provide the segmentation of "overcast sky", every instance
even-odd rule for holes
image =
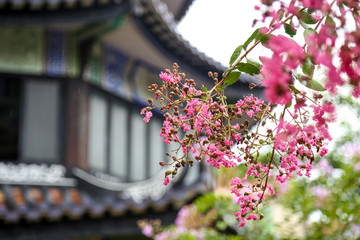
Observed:
[[[182,34],[185,39],[189,40],[191,44],[207,55],[224,64],[227,65],[230,57],[235,48],[239,45],[245,42],[254,30],[251,26],[254,18],[259,18],[258,14],[254,9],[255,4],[259,2],[257,0],[195,0],[187,14],[178,26],[178,31]]]

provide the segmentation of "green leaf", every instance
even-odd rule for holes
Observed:
[[[223,85],[219,87],[219,91],[225,90],[224,89],[228,86],[229,86],[233,84],[237,81],[238,81],[241,74],[241,72],[235,71],[234,71],[230,73],[226,78]]]
[[[301,93],[298,89],[294,87],[295,86],[291,84],[290,86],[289,84],[289,88],[296,94],[300,94]],[[299,80],[297,76],[296,78]]]
[[[227,222],[221,221],[217,221],[215,227],[216,225],[216,228],[221,230],[223,231],[228,227],[226,223]]]
[[[285,11],[284,9],[280,9],[276,12],[277,18],[277,20],[280,22],[284,16]],[[272,26],[274,23],[276,19],[274,18],[273,18],[269,25]]]
[[[296,29],[290,24],[286,23],[284,24],[285,32],[291,37],[295,36],[297,32]]]
[[[245,42],[243,45],[243,49],[246,50],[249,44],[257,37],[260,32],[260,28],[259,28],[255,30],[251,35]]]
[[[296,77],[302,85],[303,85],[310,89],[317,91],[325,91],[325,88],[317,81],[307,76],[299,75],[296,76]]]
[[[260,69],[262,65],[256,61],[251,59],[247,58],[247,62],[252,64],[259,68]]]
[[[305,29],[305,30],[303,34],[304,34],[304,35],[305,40],[307,36],[314,34],[315,30],[314,32],[314,29],[310,28],[309,28]]]
[[[325,20],[325,24],[329,27],[334,28],[336,27],[336,24],[332,17],[328,15]]]
[[[234,70],[235,69],[237,68],[229,68],[229,69],[225,71],[222,75],[223,77],[229,72]]]
[[[237,64],[236,66],[239,71],[244,72],[251,75],[255,75],[260,73],[260,69],[261,65],[255,62],[249,61],[249,59],[247,63],[242,63],[242,62]]]
[[[285,11],[284,9],[279,9],[277,12],[278,20],[281,21],[283,19]]]
[[[284,107],[289,108],[292,106],[292,101],[291,101]]]
[[[198,198],[194,201],[194,205],[196,206],[199,213],[203,213],[207,211],[210,208],[214,208],[216,201],[216,197],[214,193],[208,193]]]
[[[236,71],[232,71],[234,72],[231,72],[225,80],[224,83],[228,86],[232,85],[233,84],[237,81],[238,81],[241,74],[241,72]]]
[[[301,21],[299,21],[301,26],[306,30],[307,29],[311,28],[309,25]]]
[[[314,63],[313,65],[312,62],[308,59],[307,59],[302,66],[302,69],[303,73],[311,78],[312,78],[314,73],[315,67]]]
[[[236,60],[240,55],[243,48],[243,45],[241,45],[237,47],[234,51],[230,59],[229,63],[230,67]]]
[[[308,8],[307,12],[310,14],[314,13],[315,11],[315,9],[309,8]]]
[[[201,89],[201,91],[206,93],[207,92],[208,92],[207,88],[204,86],[202,86]]]
[[[318,91],[325,91],[325,89],[320,83],[315,80],[311,79],[312,80],[307,81],[305,85],[307,87],[313,90]]]
[[[311,14],[306,11],[301,11],[300,14],[300,18],[299,20],[307,24],[315,24],[318,22],[316,21],[312,18]]]
[[[269,39],[274,35],[270,34],[262,34],[260,31],[257,37],[256,36],[256,41],[261,40],[259,41],[263,44],[266,44]]]

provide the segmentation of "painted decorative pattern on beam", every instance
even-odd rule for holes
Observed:
[[[63,75],[66,70],[66,60],[65,56],[66,42],[66,36],[64,32],[62,31],[49,31],[47,34],[47,51],[46,72],[50,75],[59,76]]]
[[[105,59],[104,64],[105,64],[104,68],[105,68],[103,80],[102,84],[104,88],[119,95],[123,96],[127,96],[128,92],[129,92],[126,85],[125,77],[125,73],[127,65],[129,61],[129,58],[120,52],[109,46],[105,46]]]
[[[106,45],[101,42],[95,42],[91,49],[91,53],[90,58],[88,63],[85,67],[84,76],[84,80],[100,87],[109,92],[110,92],[127,100],[132,100],[136,94],[131,82],[131,73],[133,70],[133,62],[135,61],[118,50],[110,46]],[[144,84],[143,88],[147,88]]]
[[[42,28],[36,27],[30,27],[26,28],[18,27],[10,27],[2,26],[0,30],[1,37],[0,40],[0,71],[14,73],[23,73],[36,74],[41,73],[43,69],[44,43],[44,32]]]
[[[58,30],[50,31],[45,31],[45,29],[40,27],[13,27],[1,26],[0,31],[1,36],[0,41],[0,71],[8,73],[45,75],[50,76],[75,77],[79,71],[77,50],[71,33]]]

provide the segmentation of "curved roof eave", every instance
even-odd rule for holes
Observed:
[[[40,10],[31,10],[31,6],[27,7],[31,0],[24,1],[27,5],[19,9],[14,10],[16,6],[8,5],[0,7],[0,22],[8,24],[30,24],[39,25],[79,23],[89,23],[99,21],[103,21],[111,19],[126,11],[132,15],[137,25],[156,47],[167,55],[184,64],[189,68],[203,76],[207,76],[208,71],[218,72],[221,75],[226,69],[226,67],[207,56],[194,47],[179,34],[176,29],[176,22],[172,13],[170,12],[165,3],[159,0],[106,0],[107,4],[101,4],[104,0],[100,0],[92,1],[92,5],[85,7],[83,6],[86,0],[71,0],[77,4],[70,8],[64,4],[64,0],[57,0],[58,5],[56,9],[51,9],[44,4]],[[237,96],[241,96],[249,93],[248,83],[253,82],[258,82],[256,78],[242,74],[240,81],[231,86],[230,92],[237,90]],[[262,94],[262,88],[254,91],[254,95]],[[15,1],[9,1],[8,4],[15,4]],[[50,4],[50,2],[42,1],[46,4]]]
[[[158,48],[167,55],[172,56],[183,63],[187,63],[187,67],[204,76],[207,76],[208,71],[217,72],[221,74],[228,69],[220,63],[211,58],[207,57],[204,53],[200,52],[181,36],[176,30],[176,23],[171,13],[168,12],[166,5],[159,0],[137,0],[132,2],[133,4],[132,8],[137,10],[131,12],[134,14],[134,20],[137,25],[147,36],[153,43]],[[259,80],[257,78],[246,74],[242,74],[238,82],[226,91],[232,96],[241,96],[249,94],[249,83],[253,82],[258,84]],[[262,88],[258,88],[251,91],[256,97],[263,97]]]
[[[193,4],[194,0],[184,0],[182,5],[180,9],[179,9],[177,13],[174,17],[176,21],[180,21],[186,14],[192,4]]]

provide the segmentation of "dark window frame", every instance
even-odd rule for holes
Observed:
[[[6,81],[18,81],[19,85],[19,103],[17,129],[17,159],[0,159],[1,162],[24,163],[30,164],[34,163],[39,164],[61,164],[64,162],[65,148],[65,124],[66,115],[65,117],[66,91],[65,93],[66,85],[66,79],[59,77],[55,78],[47,76],[26,75],[10,74],[0,74],[0,78]],[[57,113],[58,115],[58,125],[56,126],[57,138],[57,153],[54,159],[41,160],[31,159],[26,159],[23,157],[24,145],[24,122],[25,100],[25,95],[24,86],[27,81],[40,81],[46,82],[53,81],[57,83],[59,88],[58,105]]]
[[[131,131],[133,122],[132,124],[131,118],[132,114],[140,114],[141,109],[147,105],[141,105],[141,103],[136,103],[126,100],[119,96],[113,94],[95,85],[91,85],[90,87],[88,103],[90,108],[90,100],[93,95],[96,95],[102,97],[106,103],[106,131],[105,153],[106,151],[105,164],[106,164],[105,171],[106,174],[110,174],[111,162],[111,127],[113,123],[111,121],[111,114],[112,106],[118,103],[123,104],[126,108],[126,123],[127,127],[126,136],[126,175],[121,179],[127,182],[131,181],[130,175],[133,165],[131,162],[132,157],[131,146],[130,146],[132,135]],[[146,171],[145,179],[151,177],[151,167],[150,169],[151,160],[150,158],[152,149],[151,145],[150,136],[152,123],[146,124],[145,131],[145,136],[144,143],[146,153],[145,154],[146,158],[143,160],[145,165]],[[157,118],[162,120],[165,118],[160,114],[155,112],[153,118]],[[169,146],[166,144],[164,144],[164,149],[163,155],[165,160],[165,153],[169,151]],[[94,169],[89,165],[90,171],[100,171],[102,170]],[[89,147],[89,141],[88,144]]]

